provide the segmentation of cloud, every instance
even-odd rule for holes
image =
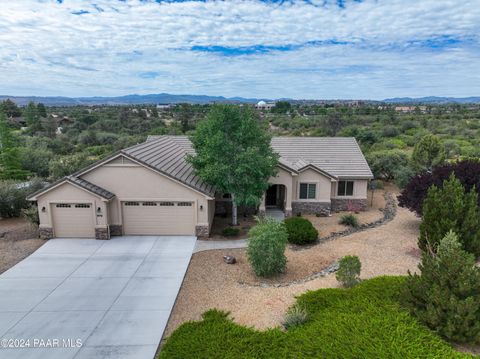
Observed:
[[[86,95],[121,95],[132,92],[138,93],[161,92],[241,96],[311,98],[369,98],[378,99],[395,96],[451,95],[456,96],[478,95],[480,91],[480,45],[480,7],[475,5],[476,1],[434,0],[387,0],[233,1],[199,1],[95,0],[90,4],[83,0],[25,0],[3,4],[0,16],[0,93],[79,96]]]

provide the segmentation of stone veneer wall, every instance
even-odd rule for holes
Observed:
[[[122,236],[123,232],[123,228],[122,225],[110,225],[109,228],[110,232],[110,236]]]
[[[39,230],[39,238],[44,239],[49,239],[53,238],[53,228],[49,227],[40,227]]]
[[[308,202],[296,201],[292,203],[292,215],[305,214],[318,214],[321,216],[326,216],[330,215],[330,210],[331,206],[329,202]]]
[[[204,238],[209,237],[209,226],[207,225],[196,225],[195,230],[195,234],[197,237]]]
[[[108,240],[110,239],[110,235],[109,228],[107,227],[103,228],[95,228],[95,238],[98,240]]]
[[[366,211],[368,207],[367,199],[333,198],[331,200],[331,210],[336,212],[345,211],[354,211],[352,212],[361,211]]]

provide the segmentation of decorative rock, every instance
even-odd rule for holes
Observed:
[[[223,258],[225,263],[230,264],[235,264],[236,262],[236,258],[234,256],[226,255]]]

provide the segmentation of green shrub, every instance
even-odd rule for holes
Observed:
[[[29,182],[17,182],[9,180],[0,181],[0,217],[4,218],[19,217],[24,209],[28,208],[31,204],[25,199],[29,194],[34,192],[43,186],[42,181],[35,179]]]
[[[288,309],[288,310],[285,315],[284,320],[282,324],[284,328],[288,330],[288,329],[296,327],[308,321],[309,317],[308,313],[305,308],[303,308],[297,305],[295,305]]]
[[[420,274],[409,275],[405,285],[402,298],[405,305],[414,316],[441,335],[453,341],[476,343],[480,342],[480,268],[475,266],[475,259],[473,255],[463,250],[454,232],[449,232],[440,242],[436,253],[427,251],[422,254],[422,261],[419,266]]]
[[[231,227],[227,227],[222,230],[222,235],[225,236],[229,237],[230,236],[236,236],[238,235],[240,231],[239,228]]]
[[[37,205],[32,205],[24,209],[22,209],[21,213],[23,217],[27,219],[30,223],[37,225],[41,224],[40,223]]]
[[[249,232],[249,237],[247,251],[247,256],[254,272],[258,276],[267,277],[278,273],[282,273],[285,269],[287,260],[284,252],[286,247],[288,235],[284,223],[267,217],[257,219],[257,224]]]
[[[306,310],[310,316],[308,322],[285,332],[277,328],[261,331],[236,324],[225,313],[215,310],[211,310],[204,314],[202,322],[185,322],[168,338],[159,355],[159,359],[194,358],[202,359],[219,358],[256,358],[260,359],[283,358],[309,359],[314,358],[339,358],[346,359],[371,358],[471,358],[456,351],[435,333],[420,323],[406,311],[401,309],[398,299],[406,277],[379,277],[363,282],[351,289],[333,288],[310,291],[300,296],[295,304]]]
[[[353,214],[344,214],[346,215],[342,215],[339,221],[339,225],[340,224],[352,227],[358,227],[359,224],[358,221],[357,217]]]
[[[284,223],[288,234],[288,241],[291,243],[298,244],[300,245],[314,242],[318,237],[318,232],[309,220],[305,218],[299,217],[292,217],[285,219]]]
[[[339,268],[336,274],[336,279],[341,282],[344,287],[350,288],[356,285],[361,281],[359,277],[361,270],[361,264],[360,259],[356,256],[344,256],[339,262]]]

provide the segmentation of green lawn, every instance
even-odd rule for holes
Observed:
[[[262,332],[235,324],[224,313],[214,310],[206,312],[201,322],[188,322],[179,327],[168,339],[160,354],[159,359],[176,358],[296,358],[454,358],[471,357],[457,352],[453,348],[433,332],[421,325],[398,305],[397,299],[404,277],[379,277],[364,282],[352,289],[324,289],[308,292],[298,298],[298,303],[307,309],[310,315],[309,322],[285,332],[279,329],[273,329]]]

